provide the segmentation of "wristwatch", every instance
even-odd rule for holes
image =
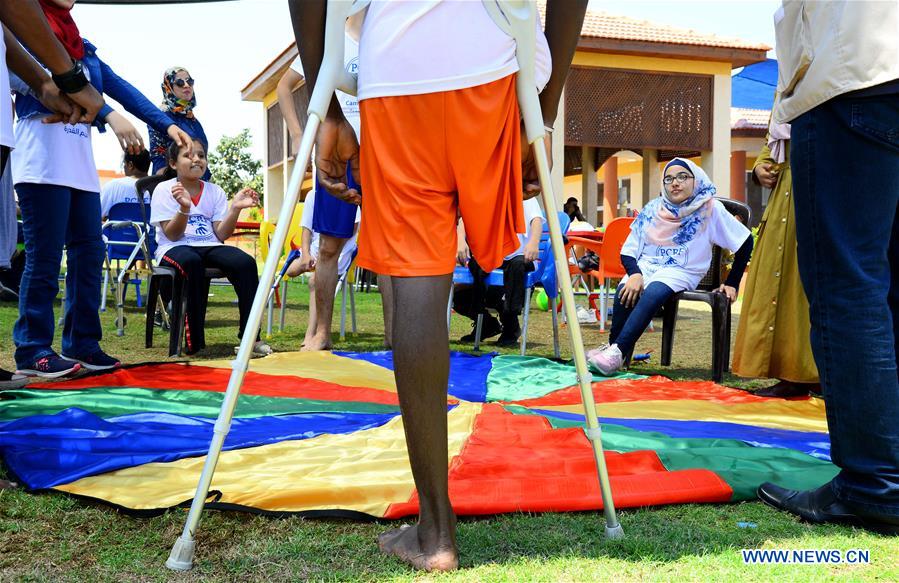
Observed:
[[[87,77],[84,72],[81,62],[76,61],[72,69],[64,73],[52,75],[52,79],[57,86],[63,93],[70,94],[76,93],[82,90],[89,82]]]

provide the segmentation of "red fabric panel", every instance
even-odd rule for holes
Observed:
[[[755,396],[748,392],[719,385],[709,381],[699,381],[693,382],[679,381],[675,382],[663,377],[656,376],[645,379],[632,379],[598,382],[592,384],[594,398],[597,403],[628,402],[652,400],[700,400],[728,404],[764,402],[765,398]],[[514,402],[515,405],[536,408],[543,406],[581,404],[580,390],[576,385],[549,394],[542,397]]]
[[[519,511],[572,511],[598,509],[602,507],[601,497],[592,449],[583,432],[578,429],[553,429],[543,417],[510,414],[499,405],[487,404],[477,419],[474,428],[461,453],[452,460],[449,477],[450,496],[454,509],[461,514],[489,514]],[[661,504],[696,502],[729,502],[733,491],[726,482],[713,472],[701,469],[667,472],[655,452],[647,450],[627,453],[605,452],[616,507],[636,507]],[[414,493],[408,502],[391,504],[384,517],[393,519],[418,513],[418,496]]]
[[[138,387],[154,389],[194,390],[225,392],[232,370],[227,369],[167,363],[124,368],[101,376],[92,376],[61,382],[31,384],[28,388],[43,389],[86,389],[99,387]],[[314,379],[246,372],[241,394],[275,397],[282,397],[337,401],[366,402],[391,405],[398,405],[397,394],[387,391],[361,387],[349,387]]]

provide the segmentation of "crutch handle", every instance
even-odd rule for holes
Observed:
[[[357,78],[345,69],[345,32],[346,22],[349,17],[365,9],[371,0],[328,0],[325,30],[325,43],[322,62],[317,79],[307,110],[307,114],[314,114],[321,120],[325,119],[335,88],[352,95],[357,94]]]

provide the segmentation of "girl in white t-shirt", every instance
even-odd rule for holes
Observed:
[[[666,165],[663,175],[661,196],[647,204],[632,224],[630,234],[621,250],[621,262],[628,274],[617,287],[609,346],[589,351],[588,359],[603,375],[610,375],[620,369],[625,356],[632,352],[637,341],[661,306],[676,292],[695,289],[710,267],[713,245],[736,252],[732,270],[718,291],[725,294],[731,302],[735,301],[739,283],[751,254],[753,240],[748,228],[731,215],[720,201],[714,199],[716,189],[705,172],[688,159],[676,158]]]
[[[156,227],[157,252],[156,258],[160,265],[174,267],[186,281],[187,308],[185,334],[188,356],[205,348],[204,324],[208,286],[205,274],[205,268],[217,268],[224,272],[237,294],[240,315],[238,337],[243,336],[258,283],[257,267],[254,259],[242,250],[222,243],[233,234],[240,210],[259,205],[258,194],[251,189],[243,189],[235,195],[229,208],[226,195],[220,187],[201,179],[207,168],[205,144],[195,140],[190,147],[180,147],[173,142],[168,149],[169,170],[175,177],[159,184],[152,193],[150,222]],[[253,353],[264,355],[271,353],[271,348],[257,338]]]

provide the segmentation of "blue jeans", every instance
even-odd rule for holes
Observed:
[[[899,381],[897,377],[897,324],[899,320],[899,228],[896,221],[899,187],[899,95],[831,100],[807,112],[792,122],[791,158],[800,274],[810,304],[811,344],[821,378],[832,445],[832,460],[841,470],[831,483],[836,497],[863,512],[899,517]]]
[[[623,355],[627,356],[631,354],[637,341],[661,307],[675,292],[667,285],[660,282],[652,282],[645,288],[636,305],[630,308],[624,306],[619,299],[624,284],[618,286],[614,302],[612,322],[609,339],[610,343],[617,344]]]
[[[98,193],[82,191],[61,186],[21,183],[16,185],[24,228],[26,263],[19,293],[19,317],[13,329],[16,365],[21,368],[29,366],[36,360],[53,353],[52,345],[55,327],[54,302],[59,290],[58,280],[64,244],[67,251],[66,298],[62,344],[62,354],[76,358],[86,357],[98,350],[102,334],[99,313],[104,247],[101,236],[100,205]]]

